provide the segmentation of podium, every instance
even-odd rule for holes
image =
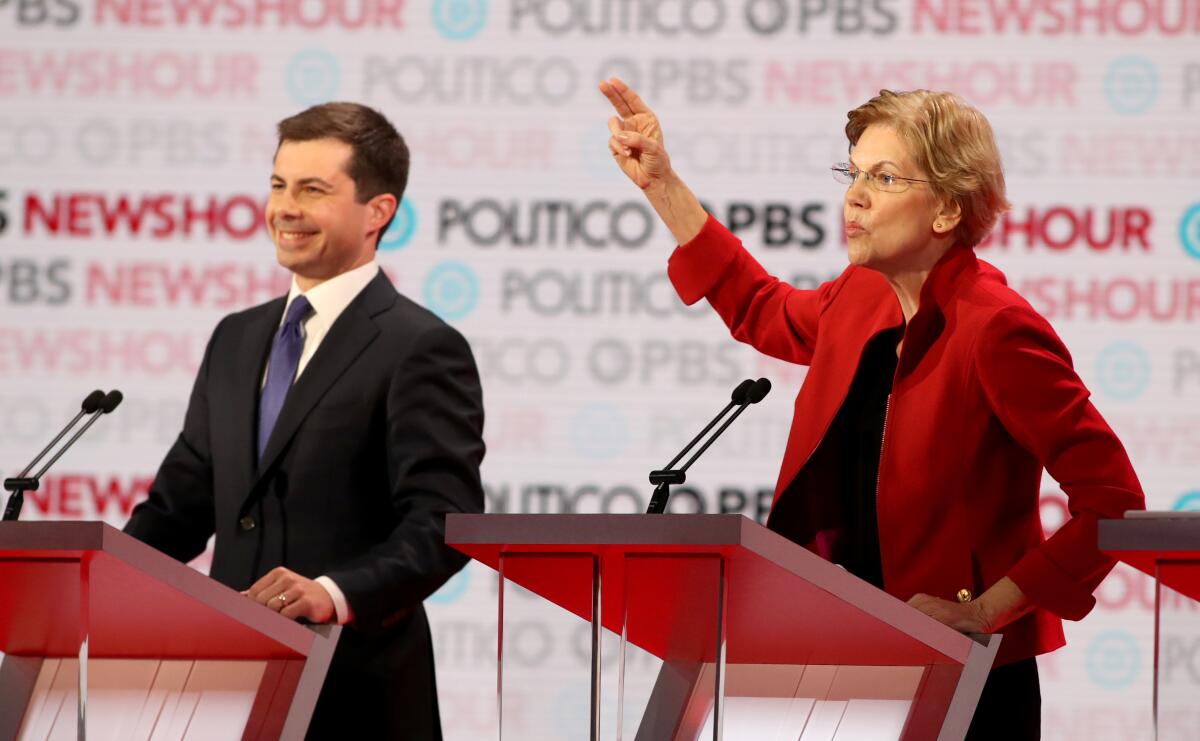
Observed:
[[[964,738],[1001,636],[968,636],[955,631],[741,515],[582,515],[450,514],[447,521],[447,543],[498,571],[497,692],[501,739],[532,741],[551,738],[664,740],[730,739],[947,740]]]
[[[1120,520],[1101,520],[1098,525],[1098,547],[1107,553],[1155,578],[1155,608],[1153,709],[1154,737],[1157,741],[1190,741],[1200,737],[1200,717],[1196,712],[1196,699],[1200,694],[1200,574],[1200,512],[1152,512],[1130,511]]]
[[[296,739],[303,739],[341,629],[335,626],[306,627],[285,618],[104,523],[94,522],[1,522],[0,527],[0,651],[6,654],[0,664],[0,741],[23,739]]]

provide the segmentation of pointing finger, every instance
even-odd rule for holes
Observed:
[[[617,113],[627,118],[637,112],[629,106],[629,98],[625,96],[623,91],[632,92],[627,85],[614,77],[600,83],[600,90],[612,105],[612,107],[617,109]],[[643,107],[647,105],[642,103]]]
[[[628,116],[634,113],[610,81],[604,81],[599,84],[599,88],[613,106],[619,115],[624,116]]]
[[[650,109],[644,102],[637,93],[624,82],[618,78],[611,78],[609,83],[617,96],[623,102],[624,106],[628,109],[629,113],[622,113],[623,116],[641,113],[653,113]]]

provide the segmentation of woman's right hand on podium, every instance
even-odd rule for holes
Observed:
[[[609,119],[610,150],[622,171],[641,188],[664,223],[680,245],[690,242],[700,231],[708,219],[707,214],[696,198],[672,169],[669,157],[663,144],[662,131],[657,117],[635,92],[617,77],[599,83],[599,88],[613,106],[617,114]]]

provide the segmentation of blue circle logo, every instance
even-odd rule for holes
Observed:
[[[448,39],[457,41],[470,39],[479,33],[486,25],[488,12],[487,0],[434,0],[432,7],[433,22],[438,31]]]
[[[1129,56],[1116,59],[1111,63],[1105,76],[1103,86],[1110,105],[1115,112],[1122,114],[1138,114],[1146,112],[1154,103],[1158,96],[1159,82],[1157,67],[1146,57]]]
[[[479,296],[479,281],[474,271],[464,263],[452,261],[439,263],[427,276],[424,283],[424,298],[426,307],[445,320],[450,321],[464,318],[476,308]]]
[[[1114,343],[1102,350],[1098,357],[1097,366],[1099,385],[1109,397],[1120,400],[1131,400],[1137,398],[1148,386],[1151,372],[1149,357],[1142,347],[1133,342],[1124,341]]]
[[[1183,494],[1177,499],[1172,508],[1174,511],[1187,512],[1200,512],[1200,490],[1193,490]]]
[[[628,436],[628,425],[625,417],[616,406],[605,403],[595,403],[583,407],[575,414],[571,424],[570,435],[577,452],[583,458],[606,459],[612,458],[624,452]]]
[[[1200,259],[1200,202],[1188,208],[1185,212],[1180,223],[1180,237],[1184,250],[1192,257]]]
[[[1137,643],[1127,631],[1109,631],[1094,637],[1087,651],[1086,668],[1094,684],[1107,689],[1119,689],[1129,686],[1136,678],[1140,668],[1140,652]]]
[[[380,240],[379,247],[384,250],[392,250],[401,248],[407,245],[415,232],[417,220],[415,210],[408,198],[403,198],[391,223]]]
[[[336,97],[340,83],[340,66],[336,57],[329,52],[314,47],[297,53],[286,66],[285,85],[288,93],[297,104],[310,105],[327,102]]]
[[[426,599],[427,603],[446,605],[456,602],[466,593],[470,582],[470,564],[452,577],[440,588]]]

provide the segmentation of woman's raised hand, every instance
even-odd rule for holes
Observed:
[[[617,77],[599,83],[599,88],[612,104],[618,115],[611,117],[608,122],[610,133],[609,147],[616,161],[624,173],[643,190],[666,179],[671,170],[669,158],[663,145],[662,132],[657,118],[636,92]]]
[[[680,245],[686,244],[694,238],[706,224],[708,215],[696,197],[672,169],[669,158],[663,144],[663,136],[657,117],[628,85],[615,77],[600,83],[599,88],[612,104],[618,115],[609,119],[610,138],[609,145],[613,156],[624,173],[642,189],[649,202]]]

